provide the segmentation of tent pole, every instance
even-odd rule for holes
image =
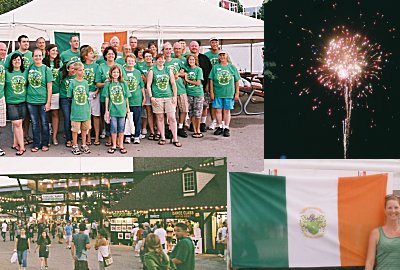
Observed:
[[[253,69],[252,71],[253,65],[253,58],[252,60],[253,54],[253,40],[251,40],[250,47],[250,72],[253,73]]]

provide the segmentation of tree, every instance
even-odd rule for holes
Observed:
[[[261,18],[259,19],[264,20],[264,8],[266,4],[266,2],[265,2],[258,11],[258,18]]]
[[[17,8],[28,3],[32,1],[33,0],[0,0],[0,14],[2,14]]]

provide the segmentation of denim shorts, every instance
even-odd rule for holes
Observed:
[[[230,98],[215,98],[212,103],[212,108],[221,109],[232,110],[234,107],[234,99]]]
[[[117,117],[111,116],[110,127],[111,134],[120,133],[124,133],[125,121],[125,117]]]
[[[23,103],[17,104],[6,104],[6,110],[8,118],[8,120],[12,121],[17,120],[23,120],[27,114],[27,111],[26,104],[24,101]]]

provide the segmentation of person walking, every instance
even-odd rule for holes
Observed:
[[[36,244],[35,253],[39,247],[39,256],[41,264],[41,270],[45,269],[47,270],[48,268],[49,246],[50,248],[51,242],[50,238],[46,231],[43,231],[38,240]]]
[[[71,246],[71,254],[74,260],[74,270],[88,270],[88,252],[91,246],[90,245],[90,241],[89,236],[84,233],[86,229],[86,224],[84,223],[80,223],[79,226],[79,233],[73,235],[73,238]]]
[[[172,251],[170,256],[171,260],[176,266],[176,270],[194,270],[195,266],[194,245],[190,237],[188,236],[187,225],[183,223],[177,223],[175,226],[175,234],[178,242]]]
[[[6,220],[4,220],[1,226],[1,233],[3,240],[4,243],[6,240],[6,234],[8,226],[8,224],[7,224]]]
[[[143,261],[144,267],[144,269],[149,270],[171,269],[170,268],[171,261],[169,258],[164,252],[159,238],[156,234],[152,233],[148,234],[145,240],[147,252],[145,253]]]
[[[104,229],[100,229],[96,237],[95,248],[98,252],[98,258],[99,266],[99,270],[105,270],[104,257],[108,257],[110,254],[109,243],[107,239],[107,233]]]
[[[14,252],[16,251],[18,256],[19,269],[21,270],[21,269],[25,270],[27,266],[27,255],[29,251],[30,253],[30,244],[29,237],[26,235],[25,228],[21,228],[20,233],[21,234],[16,237],[16,240]]]

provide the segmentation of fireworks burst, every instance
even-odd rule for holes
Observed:
[[[344,157],[347,158],[347,151],[351,129],[351,115],[353,104],[353,96],[358,97],[365,96],[369,93],[373,93],[373,86],[369,81],[373,79],[379,80],[379,75],[381,70],[382,52],[378,43],[373,44],[365,37],[359,34],[352,34],[346,27],[343,26],[332,29],[337,34],[324,49],[323,55],[317,59],[320,64],[319,68],[309,69],[308,73],[316,75],[319,83],[330,90],[338,92],[344,97],[346,116],[343,123],[343,137]]]

